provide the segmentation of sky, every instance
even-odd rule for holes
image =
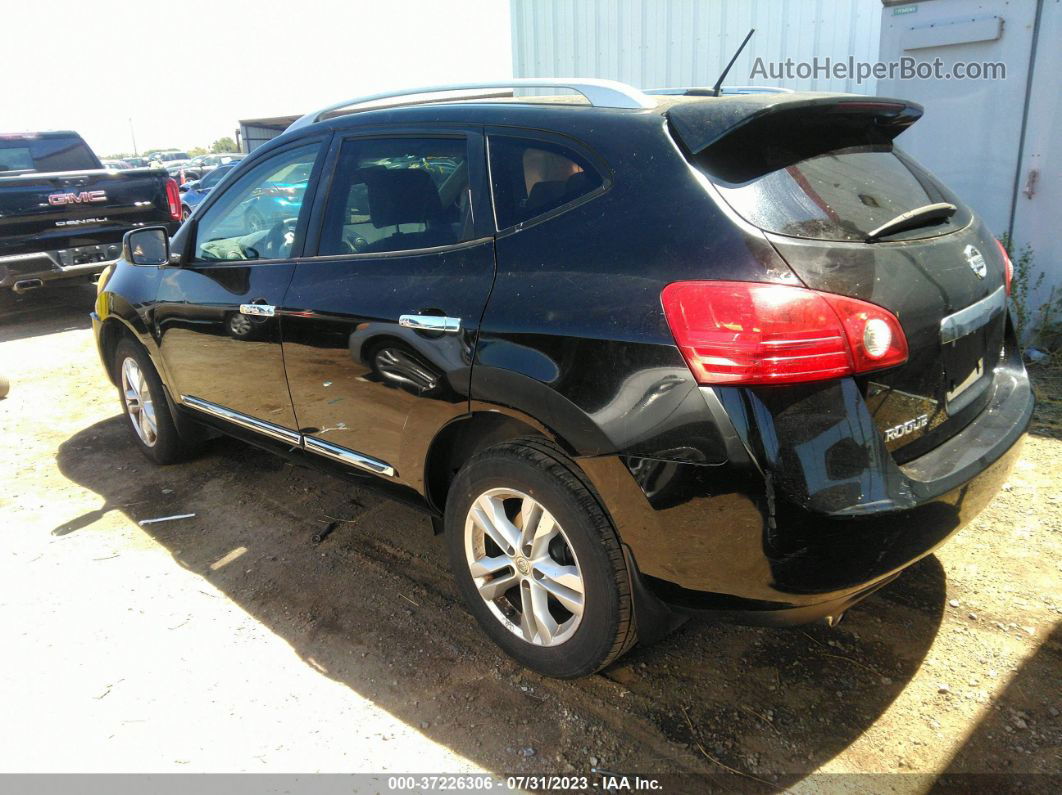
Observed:
[[[512,77],[509,0],[286,0],[210,0],[135,0],[51,0],[47,2],[8,0],[4,12],[4,44],[0,64],[0,133],[70,128],[80,133],[98,154],[132,153],[130,118],[138,149],[207,146],[222,136],[234,137],[240,119],[303,113],[351,97],[402,87]]]

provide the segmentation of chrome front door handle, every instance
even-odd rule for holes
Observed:
[[[240,304],[240,310],[241,314],[265,317],[273,317],[275,314],[275,307],[271,305],[255,303],[249,304]]]
[[[400,315],[399,326],[418,330],[451,333],[460,332],[461,324],[460,318],[430,315]]]

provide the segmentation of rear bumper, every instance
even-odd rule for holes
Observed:
[[[929,453],[902,466],[893,461],[872,421],[851,380],[821,387],[838,392],[828,397],[849,409],[832,423],[818,422],[799,439],[776,432],[785,419],[772,414],[748,390],[714,390],[733,425],[733,439],[738,440],[747,460],[715,466],[653,461],[660,475],[646,479],[646,458],[585,459],[581,462],[609,509],[638,569],[646,592],[680,612],[766,624],[797,624],[841,613],[944,543],[984,508],[1006,480],[1017,458],[1033,412],[1033,395],[1017,352],[996,369],[989,405],[961,432]]]
[[[41,252],[0,257],[0,288],[12,289],[19,283],[39,279],[42,283],[57,280],[90,277],[98,274],[109,265],[113,264],[120,255],[120,244],[101,244],[54,252]],[[60,256],[76,251],[77,255]]]

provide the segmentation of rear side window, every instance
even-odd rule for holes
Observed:
[[[349,140],[343,144],[327,203],[318,255],[329,255],[394,252],[452,245],[472,238],[472,230],[466,141],[462,138],[431,138],[397,137],[391,138]]]
[[[495,212],[498,228],[505,229],[528,221],[557,209],[601,187],[604,182],[600,174],[585,157],[568,147],[545,141],[504,136],[490,136],[489,141],[491,177]]]
[[[0,136],[0,174],[7,172],[52,172],[86,170],[99,168],[98,160],[82,139],[76,136],[38,138],[29,136]]]
[[[715,181],[724,198],[744,219],[766,231],[794,237],[839,241],[864,241],[869,232],[905,212],[936,202],[950,202],[960,207],[960,211],[946,222],[909,231],[895,237],[928,237],[947,233],[967,225],[970,216],[951,193],[915,163],[887,145],[848,148],[805,159],[739,185]]]

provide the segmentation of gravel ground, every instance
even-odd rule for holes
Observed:
[[[455,597],[441,544],[424,516],[342,480],[271,457],[239,442],[218,439],[194,462],[165,468],[152,467],[131,445],[115,392],[102,375],[87,321],[91,292],[58,290],[8,304],[0,321],[0,370],[13,384],[0,406],[0,528],[0,632],[6,653],[0,675],[0,771],[403,771],[587,772],[590,766],[624,772],[689,774],[679,783],[692,789],[708,774],[724,785],[766,790],[792,786],[814,773],[909,774],[880,780],[882,789],[920,791],[947,773],[1052,773],[1020,780],[1028,790],[1057,791],[1061,772],[1062,528],[1060,404],[1046,399],[1013,476],[988,510],[947,545],[854,609],[839,628],[760,629],[692,623],[650,648],[639,648],[599,675],[572,682],[549,681],[523,670],[493,648]],[[819,776],[802,785],[868,788],[872,780]],[[139,527],[139,519],[194,512],[192,519]],[[1047,373],[1044,398],[1057,398],[1057,376]],[[312,536],[337,519],[338,527],[318,544]]]

